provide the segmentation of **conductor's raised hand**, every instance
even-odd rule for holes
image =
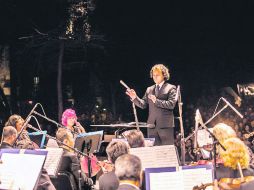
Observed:
[[[126,92],[126,93],[133,101],[137,96],[135,90],[131,89],[127,89]]]

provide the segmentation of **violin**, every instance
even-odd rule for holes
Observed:
[[[90,155],[91,165],[91,177],[96,176],[94,175],[98,175],[96,174],[101,170],[104,172],[102,173],[107,173],[113,171],[114,169],[114,165],[108,161],[107,160],[103,161],[98,161],[97,157],[92,154]],[[82,168],[84,172],[84,173],[88,175],[88,158],[86,157],[84,157],[81,161]]]
[[[97,175],[97,174],[101,169],[101,167],[98,160],[96,156],[92,154],[88,155],[90,156],[91,165],[90,163],[91,169],[91,176],[89,177],[92,177],[96,175]],[[89,171],[88,173],[89,170],[88,169],[88,159],[87,157],[83,157],[80,162],[83,170],[86,175],[88,175]]]
[[[241,184],[249,182],[253,180],[254,180],[254,176],[244,176],[246,177],[236,178],[223,178],[219,180],[219,186],[221,190],[239,190],[241,185]]]
[[[190,165],[194,166],[199,165],[209,165],[213,164],[213,160],[199,160],[196,162],[192,162]],[[219,164],[223,164],[223,160],[222,159],[218,159],[217,157],[216,163]]]
[[[199,186],[195,186],[194,185],[193,190],[205,190],[207,187],[212,186],[213,186],[213,183],[205,183],[207,184],[202,184]]]
[[[237,166],[241,177],[239,178],[224,178],[220,179],[219,183],[219,187],[223,190],[236,190],[240,189],[241,184],[244,183],[254,180],[254,176],[245,176],[244,178],[241,166],[239,162],[238,161]]]

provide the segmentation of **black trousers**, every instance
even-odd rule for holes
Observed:
[[[149,128],[148,131],[148,137],[151,138],[155,138],[155,144],[154,144],[155,146],[166,145],[173,145],[174,143],[174,128],[172,127],[163,128],[159,128],[155,127],[156,128]]]

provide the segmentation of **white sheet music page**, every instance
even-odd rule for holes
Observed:
[[[47,170],[49,176],[56,176],[58,171],[58,169],[61,159],[63,153],[63,149],[61,148],[51,148],[47,147],[46,149],[48,152],[46,160],[43,167]]]
[[[178,158],[175,147],[174,145],[165,145],[163,146],[144,147],[136,148],[131,148],[130,150],[130,154],[133,154],[137,156],[141,159],[142,163],[142,167],[143,169],[148,168],[170,167],[174,167],[179,166]]]
[[[177,171],[178,172],[170,172],[154,173],[150,173],[150,190],[183,190],[184,184],[183,186],[182,173]]]
[[[213,142],[213,140],[209,133],[204,129],[200,130],[198,130],[197,137],[197,141],[199,146],[201,147],[205,145],[212,144]]]
[[[22,154],[13,154],[3,153],[1,158],[3,162],[1,165],[1,177],[0,175],[1,180],[0,189],[14,189],[31,190],[35,187],[45,159],[45,155]]]
[[[200,168],[196,168],[194,169],[188,169],[182,170],[183,176],[183,178],[184,190],[192,190],[194,186],[200,186],[201,184],[212,183],[213,179],[212,178],[212,169]],[[205,189],[212,190],[212,188],[208,187]]]

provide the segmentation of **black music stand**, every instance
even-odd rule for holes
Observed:
[[[95,153],[99,151],[102,138],[103,132],[102,134],[100,133],[93,132],[89,133],[85,133],[84,135],[81,135],[76,138],[74,147],[80,151],[85,153],[87,154],[91,153]],[[89,157],[87,157],[88,161],[88,177],[91,178],[91,158]]]

